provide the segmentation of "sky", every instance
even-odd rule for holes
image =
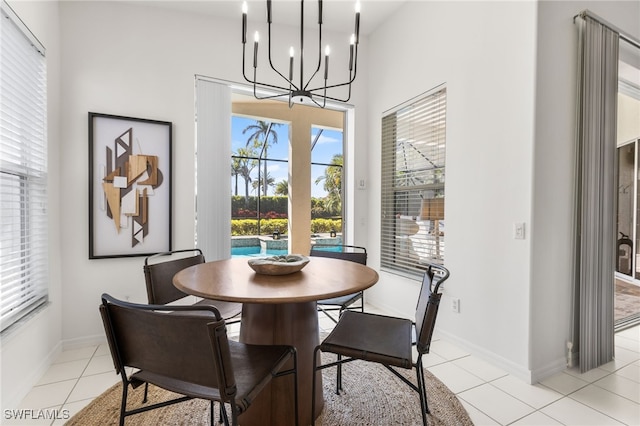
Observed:
[[[325,163],[330,163],[332,158],[336,154],[342,154],[342,131],[324,129],[320,138],[314,148],[312,154],[312,162]],[[234,116],[232,120],[232,153],[236,153],[239,148],[245,148],[248,137],[254,132],[241,133],[245,128],[256,123],[256,119]],[[269,147],[267,154],[270,159],[288,159],[289,125],[282,124],[273,128],[278,136],[278,143]],[[268,162],[268,172],[276,183],[288,179],[288,164],[279,162]],[[325,166],[312,166],[312,197],[324,197],[326,193],[323,188],[323,182],[315,186],[315,181],[318,176],[324,175]],[[244,195],[244,180],[240,177],[238,182],[239,190],[239,195]],[[273,195],[274,188],[270,187],[267,195]],[[253,170],[254,179],[257,179],[257,168]],[[256,191],[250,189],[250,195],[256,195]],[[319,129],[314,129],[313,138]],[[308,143],[312,142],[312,135]]]

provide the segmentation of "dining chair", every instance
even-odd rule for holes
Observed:
[[[188,295],[174,286],[172,281],[175,274],[188,267],[206,262],[201,249],[185,249],[159,253],[146,257],[143,267],[149,304],[167,304],[176,302]],[[203,299],[194,304],[203,305],[212,304],[217,308],[228,324],[239,322],[241,319],[242,303]]]
[[[345,310],[358,310],[364,313],[364,291],[351,294],[317,301],[318,310],[322,312],[336,324],[339,318]],[[332,244],[315,244],[311,247],[310,256],[326,257],[347,260],[366,265],[367,259],[367,253],[364,247],[350,245]],[[338,318],[330,313],[338,310]]]
[[[278,376],[293,375],[294,383],[294,406],[297,421],[298,412],[297,385],[297,357],[295,347],[287,345],[251,345],[228,340],[225,321],[217,308],[210,305],[196,305],[180,306],[136,304],[119,300],[103,293],[100,311],[116,373],[120,374],[122,381],[122,394],[119,425],[124,425],[125,417],[196,398],[211,401],[211,424],[214,425],[214,403],[219,402],[222,422],[229,426],[229,418],[225,404],[231,407],[231,424],[237,425],[239,416],[249,408],[251,404],[267,383]],[[145,405],[127,410],[127,400],[129,385],[134,389],[144,383],[149,383],[181,395],[171,400]],[[127,377],[127,369],[136,369],[134,373]]]
[[[440,286],[449,278],[449,271],[442,265],[429,265],[423,276],[421,288],[415,313],[415,322],[408,319],[361,312],[345,311],[332,331],[314,350],[314,361],[312,394],[312,405],[315,410],[315,391],[316,371],[335,366],[337,367],[336,387],[338,394],[342,387],[342,376],[341,367],[343,363],[360,360],[381,364],[411,388],[418,393],[421,407],[423,425],[427,426],[427,415],[429,411],[427,400],[426,386],[423,371],[422,356],[429,351],[441,297]],[[338,361],[318,365],[318,351],[337,354]],[[397,368],[416,370],[416,385],[400,373]],[[412,349],[415,344],[417,351],[417,359],[413,361]],[[412,337],[414,326],[416,336],[415,343]],[[433,279],[437,271],[438,279]]]

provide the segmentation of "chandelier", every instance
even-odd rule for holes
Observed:
[[[243,55],[242,63],[244,79],[253,85],[253,91],[255,99],[267,99],[287,96],[289,101],[289,108],[295,103],[304,103],[308,100],[319,107],[324,108],[327,101],[347,102],[351,95],[351,84],[355,80],[357,67],[357,54],[359,42],[360,12],[360,5],[358,1],[355,6],[355,28],[350,40],[348,70],[348,79],[342,83],[328,84],[330,47],[326,46],[324,52],[323,84],[312,83],[321,69],[323,61],[322,48],[323,1],[318,0],[318,60],[314,62],[315,70],[305,82],[304,63],[305,56],[304,35],[304,0],[300,0],[300,36],[298,49],[297,53],[293,45],[289,47],[289,71],[281,72],[275,67],[272,60],[271,32],[272,28],[272,0],[266,0],[268,29],[267,42],[268,60],[269,66],[283,81],[282,85],[265,83],[257,81],[259,34],[256,30],[254,37],[253,60],[253,78],[247,77],[246,66],[247,22],[247,15],[248,9],[246,1],[242,4],[242,33]],[[327,95],[328,90],[346,86],[348,89],[346,97],[341,98]],[[262,96],[258,94],[258,87],[273,89],[281,93],[274,95],[268,95]],[[294,66],[297,66],[299,73],[299,80],[294,80]]]

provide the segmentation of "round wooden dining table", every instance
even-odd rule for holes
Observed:
[[[252,344],[284,344],[296,347],[298,358],[299,425],[309,424],[311,416],[311,398],[314,349],[319,343],[317,300],[352,294],[373,286],[378,280],[378,274],[374,269],[358,263],[344,260],[320,257],[310,257],[310,261],[301,271],[286,275],[265,275],[255,273],[247,263],[247,258],[234,258],[195,265],[178,272],[173,279],[174,285],[185,293],[205,298],[243,303],[240,333],[240,342]],[[262,391],[246,412],[239,417],[241,425],[293,425],[295,416],[293,407],[294,395],[293,377],[285,376],[271,381],[270,386]],[[314,418],[318,417],[323,407],[321,372],[317,372],[316,399]]]

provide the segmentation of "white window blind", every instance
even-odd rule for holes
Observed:
[[[4,330],[48,300],[47,220],[47,156],[46,133],[46,66],[43,48],[7,5],[1,2],[0,53],[2,60],[0,68],[0,270],[0,328]]]
[[[428,263],[443,264],[445,251],[445,229],[444,212],[445,191],[446,91],[445,87],[439,87],[384,114],[382,121],[382,176],[381,265],[381,269],[410,277],[421,277]]]

